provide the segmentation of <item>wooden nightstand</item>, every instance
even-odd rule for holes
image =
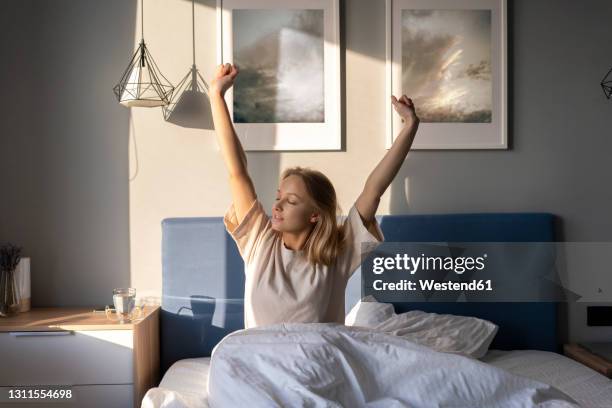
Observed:
[[[9,391],[17,386],[38,386],[42,389],[55,385],[69,386],[73,396],[71,403],[61,404],[49,401],[49,407],[139,407],[146,390],[159,384],[159,324],[160,306],[145,306],[143,319],[134,323],[120,324],[106,319],[105,313],[93,313],[93,308],[36,308],[9,318],[0,318],[0,407],[3,401],[8,401]],[[40,401],[31,404],[21,400],[15,406],[43,406]]]
[[[569,357],[593,369],[610,378],[612,378],[612,362],[592,353],[586,349],[577,344],[564,344],[564,354]]]

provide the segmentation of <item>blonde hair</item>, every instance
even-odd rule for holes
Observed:
[[[319,216],[319,217],[308,238],[303,249],[307,255],[308,259],[313,266],[317,264],[328,266],[332,265],[345,246],[345,233],[343,228],[337,222],[337,215],[340,211],[336,196],[336,193],[332,183],[324,174],[316,170],[296,166],[284,170],[281,176],[281,181],[292,175],[301,177],[305,184],[308,192]]]

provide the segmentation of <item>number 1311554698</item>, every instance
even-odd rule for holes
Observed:
[[[58,400],[69,401],[73,399],[74,395],[72,389],[68,386],[30,386],[32,387],[26,386],[22,387],[0,387],[0,403],[5,402],[16,402],[20,400],[26,401],[41,400],[45,400],[49,401],[54,400]]]

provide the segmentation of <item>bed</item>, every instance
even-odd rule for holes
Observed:
[[[612,400],[612,381],[595,371],[581,364],[556,353],[534,350],[520,350],[512,351],[490,350],[482,361],[524,376],[548,383],[560,389],[571,396],[584,407],[594,407],[609,408]],[[166,374],[159,385],[159,392],[155,391],[149,394],[147,398],[155,399],[155,406],[169,405],[169,401],[180,398],[184,400],[187,405],[195,406],[208,407],[206,387],[201,386],[207,382],[210,362],[210,357],[184,359],[177,361]]]
[[[151,388],[143,400],[142,407],[208,407],[209,397],[206,387],[213,348],[225,337],[243,328],[243,297],[244,283],[243,264],[234,242],[225,230],[221,217],[173,218],[162,221],[162,269],[161,360],[163,377],[158,387]],[[456,303],[393,303],[397,314],[412,310],[477,317],[495,323],[499,328],[488,353],[479,361],[514,374],[552,385],[571,397],[582,406],[609,407],[612,400],[612,382],[594,371],[559,354],[561,345],[558,339],[558,305],[554,303]],[[472,214],[390,215],[377,217],[386,240],[401,242],[553,242],[558,221],[554,215],[545,213],[476,213]],[[360,272],[356,271],[348,284],[345,299],[347,313],[360,298]]]

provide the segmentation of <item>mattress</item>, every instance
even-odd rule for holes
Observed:
[[[573,398],[583,407],[596,408],[610,408],[612,399],[612,380],[587,367],[564,356],[550,352],[531,350],[508,351],[490,350],[481,361],[523,376],[552,385]],[[164,376],[158,387],[150,389],[144,397],[142,408],[175,407],[187,406],[192,407],[209,407],[206,401],[207,397],[207,391],[206,387],[210,362],[210,357],[179,360],[171,366]]]
[[[210,357],[183,359],[176,362],[169,368],[163,377],[158,387],[149,389],[145,395],[142,402],[141,408],[153,408],[196,407],[209,408],[207,401],[207,387],[208,375],[210,364]]]
[[[524,376],[553,386],[570,396],[582,406],[592,408],[612,408],[612,380],[578,362],[556,353],[532,350],[506,351],[491,350],[480,360],[500,368],[505,369],[515,374]]]

